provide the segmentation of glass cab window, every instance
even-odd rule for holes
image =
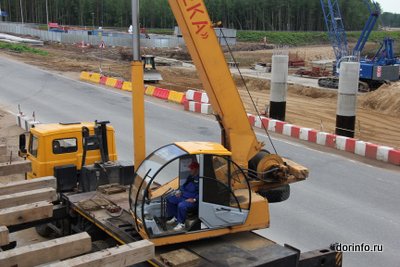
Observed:
[[[37,158],[38,154],[38,147],[39,139],[35,136],[31,134],[30,137],[29,148],[29,152],[33,157]]]
[[[137,227],[144,227],[150,238],[176,234],[184,232],[203,231],[241,224],[246,220],[250,206],[250,188],[245,174],[242,169],[232,162],[229,157],[201,154],[197,155],[189,154],[175,145],[169,145],[158,150],[145,159],[135,174],[135,181],[131,188],[130,195],[131,210],[135,217]],[[170,221],[172,214],[178,215],[178,210],[171,213],[171,207],[178,209],[181,208],[181,201],[188,201],[196,201],[188,206],[182,219],[185,226],[179,230],[175,228],[177,224]],[[232,187],[233,181],[244,182],[240,190],[236,190]],[[193,172],[193,162],[197,169]]]
[[[66,138],[64,139],[57,139],[52,141],[53,154],[59,154],[72,153],[77,151],[78,150],[77,143],[77,139],[75,138]]]

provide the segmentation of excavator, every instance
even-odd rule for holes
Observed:
[[[117,179],[113,175],[117,169],[126,174],[127,168],[119,168],[117,163],[112,161],[116,156],[112,138],[113,128],[106,122],[91,124],[55,125],[46,127],[38,125],[31,135],[30,140],[38,139],[37,154],[39,149],[46,150],[44,142],[40,141],[39,132],[55,134],[49,128],[53,127],[60,131],[65,127],[71,131],[82,127],[82,138],[77,136],[74,151],[88,155],[88,161],[92,162],[101,154],[101,161],[84,167],[84,155],[73,155],[80,159],[75,167],[80,173],[78,188],[73,188],[70,178],[61,171],[56,175],[61,206],[71,218],[62,220],[63,225],[66,221],[70,226],[64,227],[63,234],[96,226],[101,233],[94,236],[108,235],[116,244],[124,244],[140,239],[148,239],[156,245],[157,258],[149,263],[155,266],[164,266],[159,255],[184,248],[197,255],[205,266],[225,265],[268,266],[341,266],[342,254],[331,249],[326,249],[303,253],[291,246],[281,246],[272,241],[254,234],[252,230],[265,228],[270,226],[269,203],[283,201],[289,198],[290,192],[289,184],[304,180],[310,175],[307,168],[264,149],[264,144],[258,140],[254,131],[249,123],[245,109],[217,38],[203,0],[168,0],[180,28],[201,80],[208,95],[221,130],[221,143],[189,141],[167,144],[146,155],[143,66],[137,45],[132,64],[132,98],[134,133],[134,175]],[[199,166],[199,188],[197,205],[188,211],[184,228],[180,230],[173,229],[167,222],[167,199],[186,182],[193,161]],[[45,144],[54,144],[49,136]],[[28,159],[34,157],[28,148]],[[53,230],[61,224],[52,224]],[[115,187],[114,182],[122,184]],[[130,189],[124,189],[127,183]]]

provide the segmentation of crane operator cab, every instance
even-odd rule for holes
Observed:
[[[258,219],[252,218],[252,229],[268,227],[269,219],[267,201],[263,198],[251,191],[249,182],[244,170],[230,159],[231,153],[220,144],[207,142],[178,142],[160,148],[147,157],[138,168],[130,192],[130,208],[138,231],[142,237],[150,239],[157,245],[169,244],[225,234],[232,232],[242,231],[249,228],[246,223],[250,217],[258,217]],[[182,188],[190,174],[193,163],[199,167],[198,184],[198,198],[193,206],[187,209],[183,228],[177,230],[174,224],[167,223],[169,219],[167,208],[169,198]],[[251,205],[259,208],[257,216],[250,216]]]

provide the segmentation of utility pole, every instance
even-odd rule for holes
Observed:
[[[93,12],[91,13],[92,17],[92,22],[93,32],[93,34],[95,29],[94,26],[94,14],[96,13]]]
[[[21,23],[24,24],[23,10],[22,5],[22,0],[20,0],[20,5],[21,19]]]
[[[46,0],[46,17],[47,21],[46,19],[47,23],[47,27],[49,31],[49,20],[48,5],[48,0]]]
[[[101,25],[102,29],[104,26],[104,0],[102,0],[102,12]]]

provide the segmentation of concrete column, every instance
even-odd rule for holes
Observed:
[[[274,55],[272,58],[272,76],[271,81],[270,104],[270,108],[269,117],[275,119],[283,121],[285,120],[286,106],[287,87],[288,71],[288,65],[289,57],[286,55]]]
[[[339,135],[349,137],[354,137],[355,124],[356,120],[356,106],[359,78],[360,62],[342,62],[340,68],[339,82],[338,97],[337,107],[336,130],[336,134]]]

